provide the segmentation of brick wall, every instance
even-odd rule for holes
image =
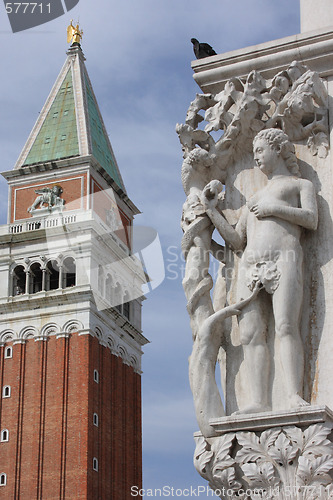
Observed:
[[[100,345],[97,339],[87,335],[80,336],[74,334],[69,338],[50,337],[47,341],[30,339],[24,344],[13,345],[13,358],[4,359],[4,347],[0,347],[0,378],[1,388],[0,411],[0,429],[9,429],[9,441],[0,443],[0,473],[7,473],[7,485],[0,488],[0,499],[50,499],[129,500],[131,485],[141,485],[141,385],[140,376],[107,348]],[[2,399],[2,385],[11,385],[11,397]],[[93,470],[93,457],[98,458],[98,471]],[[94,370],[98,371],[99,383],[94,382]],[[98,416],[98,426],[94,425],[93,418],[95,412]]]
[[[11,205],[10,212],[10,222],[30,218],[31,214],[27,211],[38,196],[34,191],[47,187],[52,188],[52,186],[56,184],[61,186],[63,190],[61,198],[65,200],[64,210],[74,210],[82,208],[87,208],[81,206],[85,196],[87,195],[87,174],[84,173],[74,177],[52,178],[48,182],[29,183],[11,188],[9,196]]]

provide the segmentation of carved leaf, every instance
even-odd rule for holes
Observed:
[[[294,446],[299,448],[301,451],[303,448],[303,433],[301,429],[297,427],[293,426],[292,427],[288,427],[284,428],[284,431],[287,436]]]
[[[233,467],[229,467],[229,468],[222,470],[224,471],[219,471],[215,474],[213,474],[214,484],[215,484],[217,488],[221,489],[222,488],[231,489],[236,492],[242,487],[241,483],[239,483],[236,479],[235,469]]]
[[[223,435],[217,439],[214,443],[214,447],[217,451],[214,461],[213,468],[213,476],[218,470],[222,470],[233,465],[235,461],[229,454],[235,434],[233,433],[229,433]]]
[[[318,157],[322,158],[326,158],[328,154],[329,147],[328,136],[324,132],[320,132],[309,137],[307,144],[310,150],[313,155],[318,155]]]
[[[213,456],[213,452],[208,449],[209,445],[203,437],[198,437],[200,438],[195,438],[196,443],[196,447],[194,455],[194,465],[199,474],[205,477],[206,475],[206,467],[211,460]]]
[[[276,479],[273,465],[268,462],[260,464],[251,463],[243,464],[241,467],[244,473],[246,478],[249,482],[251,487],[257,488],[261,488],[265,489],[267,488],[274,487],[278,484],[279,480]]]
[[[290,441],[283,432],[281,432],[275,442],[274,446],[269,449],[268,452],[269,456],[276,461],[279,466],[287,467],[292,463],[296,456],[299,450],[298,446],[291,446]]]
[[[304,432],[304,437],[303,441],[302,454],[314,454],[322,454],[324,449],[324,454],[332,453],[333,451],[331,442],[327,438],[331,431],[331,426],[320,424],[316,424],[308,427]]]
[[[261,435],[260,440],[261,445],[262,445],[266,452],[268,452],[269,448],[273,445],[282,429],[280,428],[275,428],[277,429],[264,431]]]
[[[327,485],[327,480],[331,481],[330,475],[328,477],[328,473],[333,467],[333,457],[329,455],[325,455],[312,460],[310,460],[302,455],[299,459],[298,468],[297,472],[296,477],[297,484],[306,485],[320,484]]]
[[[326,493],[326,496],[322,497],[328,500],[332,500],[333,498],[333,491],[332,484],[329,485],[329,486],[324,489],[324,496]]]
[[[236,456],[236,461],[240,463],[244,463],[257,460],[266,457],[265,449],[264,449],[255,433],[251,432],[241,432],[237,433],[237,437],[238,443],[243,447],[238,452]]]

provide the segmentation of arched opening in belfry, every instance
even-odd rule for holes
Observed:
[[[41,264],[36,262],[37,263],[32,264],[30,268],[30,293],[36,293],[42,291],[43,287],[43,272],[41,268]]]
[[[60,278],[60,273],[59,266],[56,260],[53,260],[48,262],[47,267],[48,274],[47,279],[47,287],[46,285],[47,290],[55,290],[59,288],[60,286],[59,280]]]
[[[76,266],[75,261],[73,257],[68,257],[64,260],[63,265],[63,280],[64,288],[76,286]]]
[[[128,291],[126,290],[124,295],[123,302],[123,315],[128,319],[130,319],[130,296]]]
[[[103,268],[100,264],[98,267],[98,290],[101,295],[104,296],[105,288],[105,277]]]
[[[111,306],[112,304],[112,296],[113,286],[113,282],[112,278],[110,274],[108,274],[106,278],[105,285],[105,297],[107,301]]]
[[[123,309],[123,297],[121,285],[118,283],[117,282],[114,291],[114,305],[118,311],[122,313]]]
[[[13,274],[12,295],[14,296],[24,294],[26,290],[26,273],[24,267],[21,265],[19,265],[14,268]]]

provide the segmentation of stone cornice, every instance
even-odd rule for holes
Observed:
[[[88,335],[98,339],[99,344],[108,349],[115,355],[121,358],[124,364],[132,367],[136,373],[141,374],[141,351],[137,349],[133,349],[130,345],[118,336],[117,333],[109,329],[106,334],[101,327],[90,328],[84,328],[81,322],[77,320],[72,320],[65,323],[62,327],[54,322],[47,324],[39,330],[33,326],[25,328],[19,332],[7,329],[0,333],[0,347],[4,347],[8,343],[12,341],[13,345],[26,343],[30,339],[37,341],[46,341],[53,336],[57,339],[65,339],[69,338],[73,335],[83,336]]]
[[[110,329],[111,324],[116,330],[124,332],[122,334],[127,343],[134,346],[141,346],[145,345],[149,342],[139,330],[114,307],[106,306],[100,310],[95,304],[96,298],[95,294],[90,285],[76,285],[75,287],[67,288],[60,290],[43,291],[28,295],[24,294],[4,299],[0,302],[0,314],[8,314],[12,317],[19,309],[21,314],[25,314],[31,310],[38,311],[39,317],[46,318],[55,313],[50,311],[50,305],[54,304],[58,308],[66,305],[74,315],[81,311],[85,311],[88,306],[93,308],[94,312],[98,314],[101,318],[105,316],[105,326],[103,329]],[[51,333],[58,335],[62,332],[67,332],[62,328]],[[15,340],[24,338],[19,334],[14,334]],[[51,335],[49,329],[47,335]],[[0,343],[1,341],[1,332],[0,334]],[[26,321],[29,322],[29,317]]]
[[[245,78],[253,70],[257,70],[266,78],[271,78],[277,73],[287,68],[290,63],[295,60],[300,61],[312,70],[317,72],[323,77],[327,77],[333,74],[333,68],[331,63],[333,50],[333,28],[318,30],[276,40],[210,57],[205,59],[192,62],[193,76],[201,89],[206,93],[218,93],[223,89],[226,81],[233,77]]]
[[[292,410],[263,412],[264,413],[235,415],[209,420],[212,427],[216,430],[218,434],[228,432],[245,431],[252,430],[252,431],[269,429],[275,427],[297,425],[311,425],[316,423],[329,422],[333,422],[333,413],[331,409],[326,406],[304,406]],[[199,435],[200,433],[195,434]]]
[[[141,213],[134,203],[130,199],[126,193],[118,186],[112,178],[102,167],[93,155],[79,155],[59,160],[47,162],[42,162],[24,166],[18,169],[2,172],[1,175],[6,179],[9,184],[16,182],[21,179],[26,182],[28,174],[32,179],[37,175],[40,180],[40,175],[44,175],[55,170],[62,170],[62,174],[65,175],[71,174],[73,168],[78,167],[92,168],[96,172],[106,181],[107,185],[111,187],[119,197],[129,208],[134,215]]]

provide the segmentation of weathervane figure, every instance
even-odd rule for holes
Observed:
[[[73,25],[73,20],[71,20],[71,22],[67,29],[67,43],[71,43],[71,45],[78,44],[80,46],[83,33],[83,31],[80,31],[79,27],[79,23],[78,22],[75,28]]]

